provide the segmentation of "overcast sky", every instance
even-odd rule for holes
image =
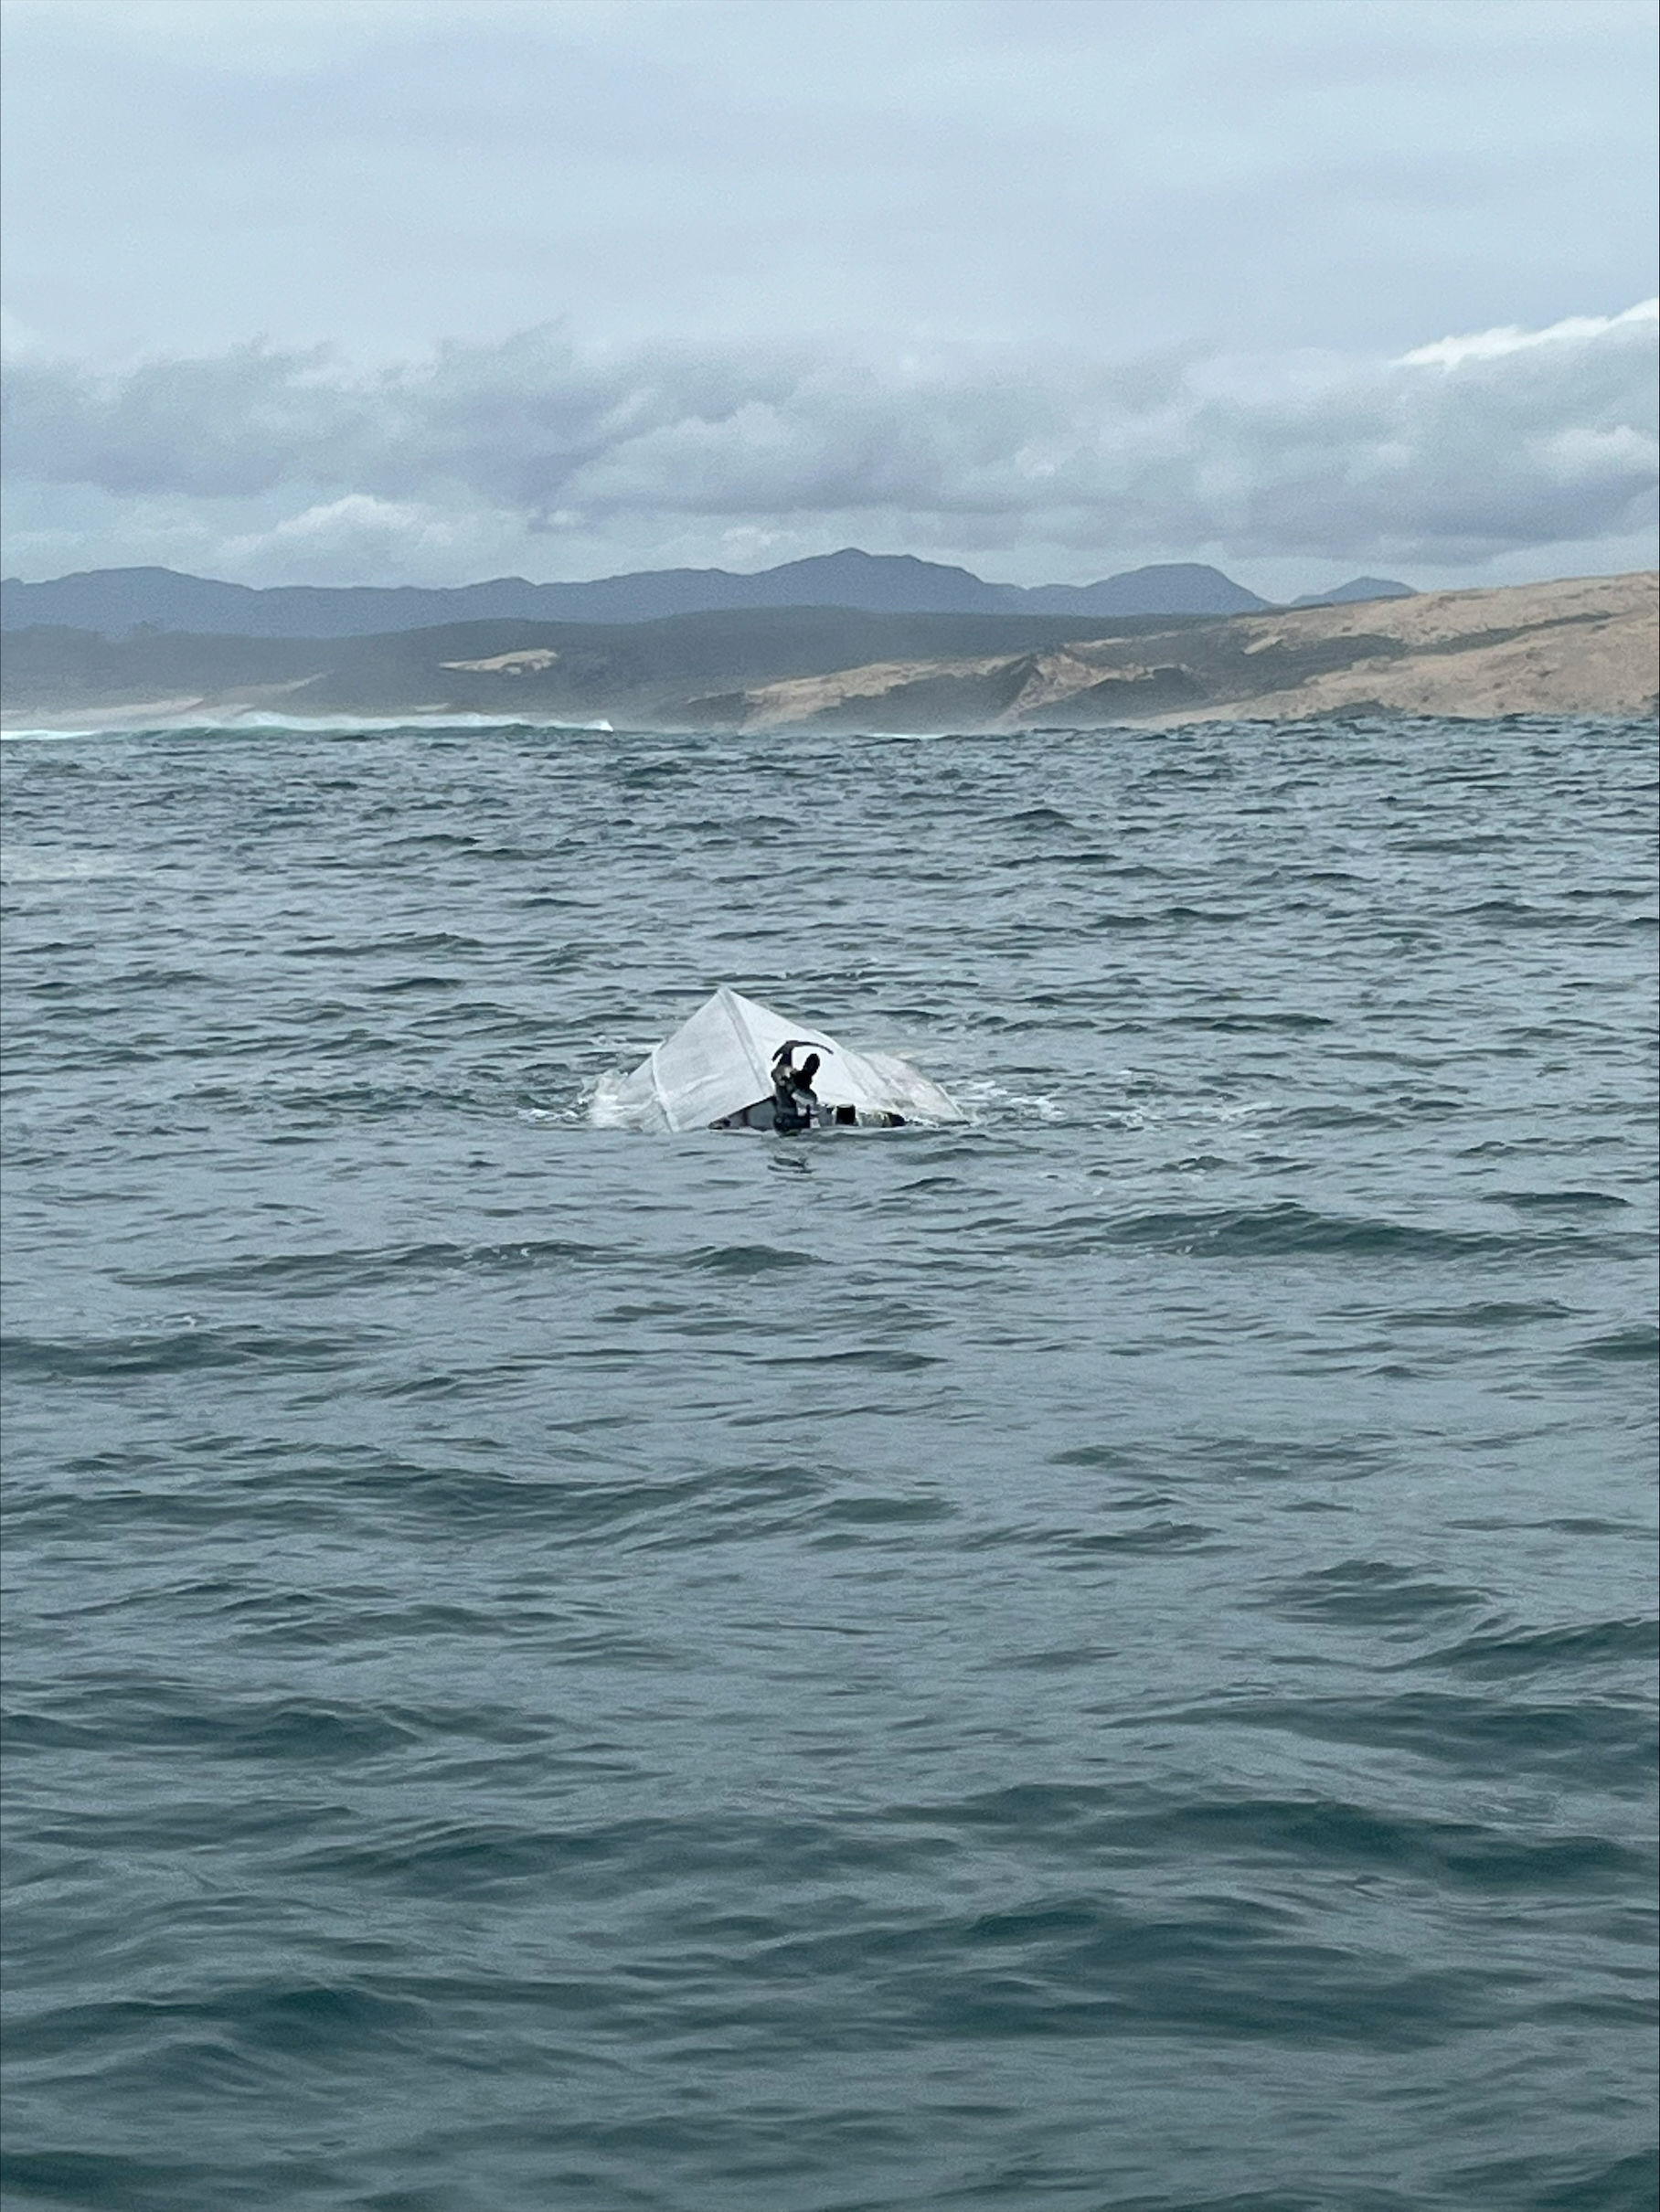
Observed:
[[[557,579],[680,563],[751,568],[847,544],[961,561],[997,580],[1085,581],[1146,560],[1206,558],[1275,596],[1369,570],[1423,584],[1489,582],[1653,564],[1655,467],[1655,12],[1651,0],[5,0],[6,572],[154,561],[254,582],[453,582],[501,572]]]

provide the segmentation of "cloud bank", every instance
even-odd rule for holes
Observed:
[[[812,345],[653,344],[599,349],[547,328],[491,345],[454,344],[387,370],[357,374],[331,353],[252,346],[193,359],[153,359],[114,375],[25,352],[8,370],[4,457],[24,516],[8,567],[48,574],[55,544],[82,542],[81,566],[191,548],[193,563],[257,581],[460,581],[491,562],[548,577],[678,558],[747,566],[850,542],[987,563],[1010,578],[1090,578],[1142,558],[1301,559],[1443,572],[1563,547],[1630,540],[1653,526],[1656,479],[1656,305],[1438,340],[1386,361],[1306,353],[1247,358],[1182,351],[1106,364],[1002,348],[858,356]]]

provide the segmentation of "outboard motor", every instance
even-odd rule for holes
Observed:
[[[771,1066],[772,1084],[772,1126],[778,1133],[795,1133],[812,1127],[819,1108],[813,1084],[820,1064],[820,1053],[802,1040],[786,1040],[774,1056]]]

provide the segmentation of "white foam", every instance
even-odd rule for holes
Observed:
[[[112,735],[127,735],[132,733],[124,731],[113,732],[99,729],[0,728],[0,742],[44,742],[84,739]]]
[[[263,711],[220,717],[198,713],[162,721],[151,719],[80,728],[0,728],[0,737],[8,741],[59,741],[158,737],[212,737],[275,732],[324,735],[533,728],[569,735],[615,734],[612,724],[605,720],[577,722],[547,720],[527,716],[497,717],[480,715],[374,717],[305,717],[279,715]]]
[[[194,717],[177,728],[232,731],[249,729],[290,731],[319,734],[425,730],[477,730],[532,728],[565,732],[614,734],[612,725],[605,720],[576,722],[525,716],[491,716],[474,713],[451,715],[408,715],[390,717],[298,717],[261,711],[218,719]]]
[[[995,1115],[1013,1111],[1016,1116],[1057,1123],[1069,1118],[1065,1107],[1048,1094],[1019,1092],[989,1079],[974,1079],[953,1086],[952,1096],[968,1112],[972,1121],[978,1121],[985,1111]]]
[[[597,1079],[587,1099],[588,1120],[591,1126],[609,1129],[633,1129],[644,1126],[644,1108],[629,1104],[620,1096],[626,1078],[623,1070],[612,1069],[604,1072]]]

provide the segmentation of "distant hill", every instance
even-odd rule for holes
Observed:
[[[1416,596],[1414,588],[1398,581],[1368,577],[1359,577],[1322,593],[1302,595],[1288,603],[1294,608],[1338,605]]]
[[[477,621],[632,623],[697,612],[814,606],[898,614],[1050,614],[1091,617],[1221,615],[1263,610],[1268,603],[1209,566],[1176,563],[1139,569],[1085,586],[1022,587],[987,583],[965,569],[905,556],[874,556],[851,548],[744,576],[716,569],[645,571],[587,582],[538,584],[510,577],[451,589],[289,586],[257,589],[155,567],[93,570],[34,584],[8,579],[0,589],[0,622],[7,631],[35,626],[69,627],[119,639],[143,630],[254,638],[368,636]]]
[[[1144,631],[1203,627],[1205,618],[1080,618],[1002,614],[891,614],[857,609],[787,608],[706,611],[638,624],[551,623],[499,618],[328,640],[144,631],[119,640],[66,626],[32,626],[9,632],[0,666],[6,713],[101,711],[128,703],[182,700],[302,714],[526,711],[534,717],[680,722],[685,702],[697,701],[704,720],[709,697],[879,661],[927,661],[1050,651],[1071,640],[1139,636]]]
[[[530,723],[607,723],[618,728],[759,731],[802,739],[840,731],[1077,729],[1135,723],[1395,713],[1465,716],[1628,714],[1655,710],[1657,580],[1644,574],[1222,616],[896,613],[824,607],[715,610],[639,623],[554,623],[502,619],[330,640],[145,632],[117,641],[87,630],[38,626],[10,633],[1,663],[7,721],[19,728],[128,727],[193,719],[477,717]]]
[[[1092,585],[1033,587],[1018,592],[1021,607],[1031,611],[1118,617],[1182,614],[1218,616],[1263,611],[1272,604],[1234,582],[1215,568],[1197,564],[1165,564],[1130,570]]]

